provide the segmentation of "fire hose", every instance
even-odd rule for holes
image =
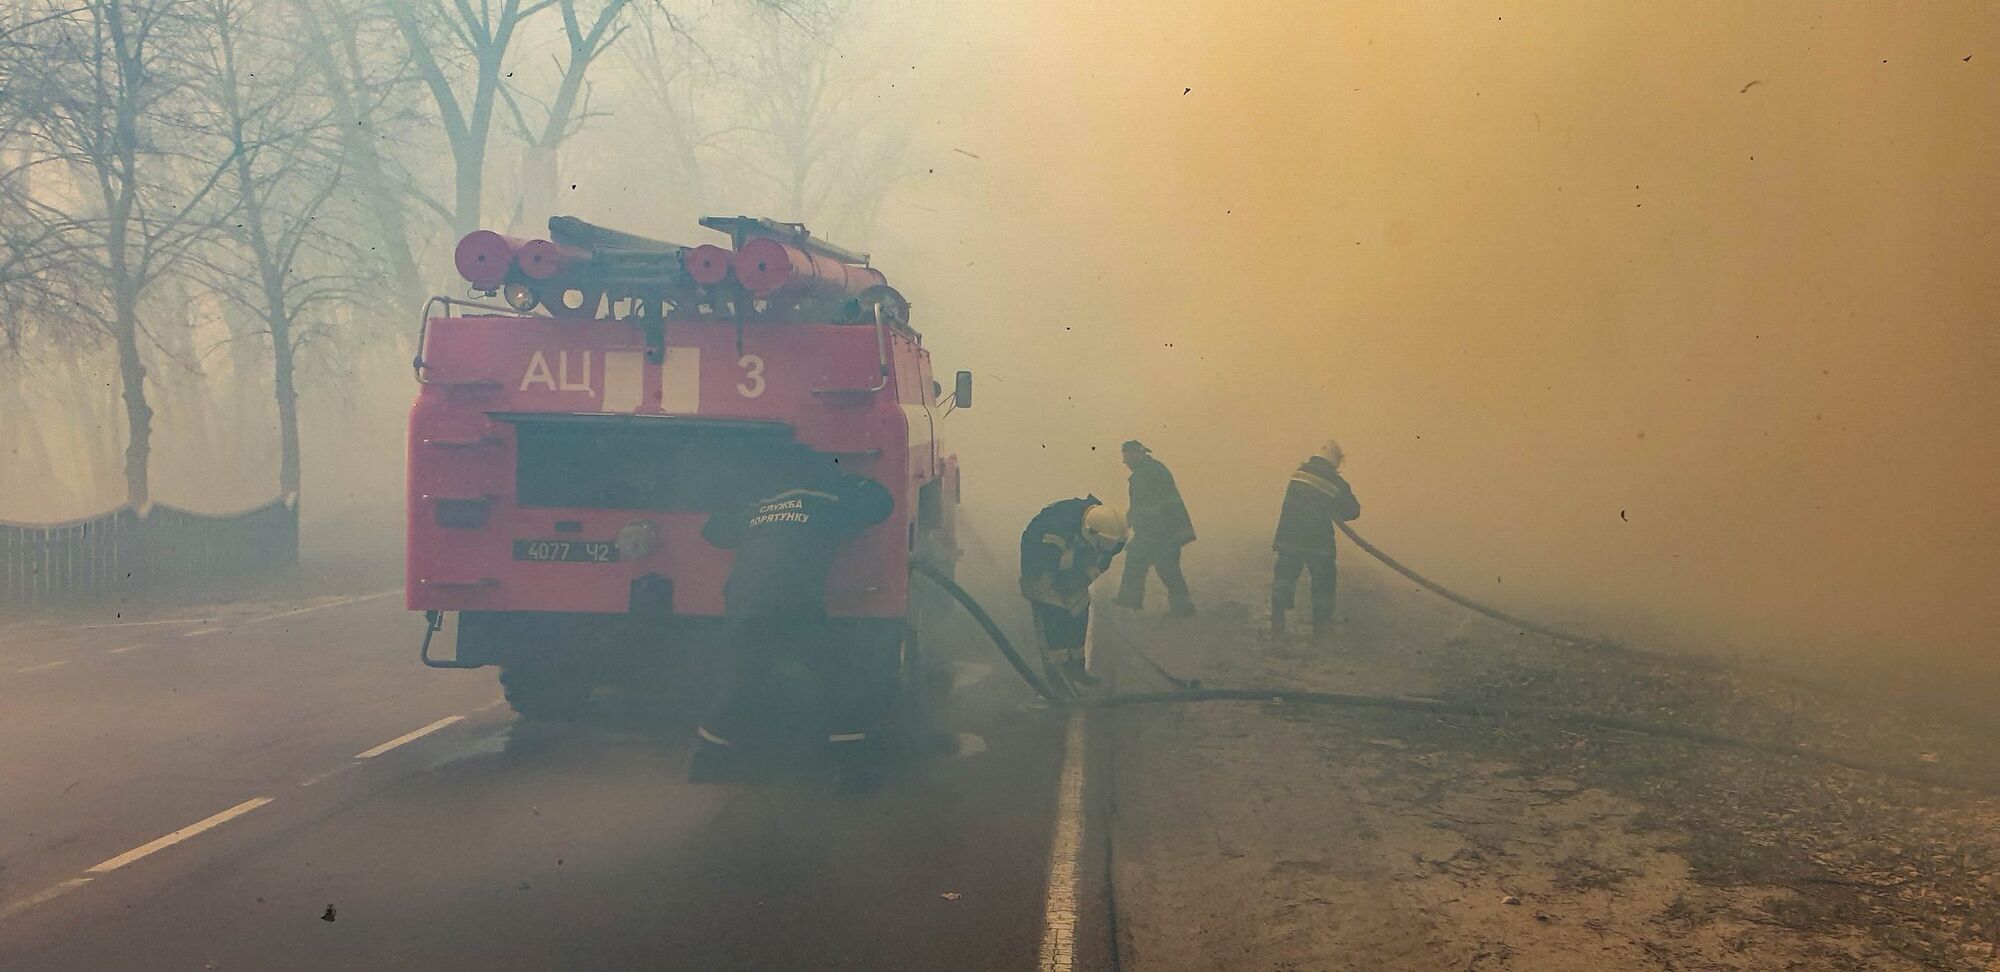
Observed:
[[[954,580],[926,563],[912,562],[911,571],[930,580],[962,606],[1027,685],[1052,706],[1077,709],[1111,709],[1135,706],[1226,701],[1328,706],[1491,718],[1537,720],[1556,725],[1625,732],[1786,758],[1980,793],[2000,793],[2000,786],[1954,779],[1893,764],[1853,758],[1803,745],[1752,739],[1691,726],[1574,710],[1486,704],[1476,702],[1330,692],[1283,688],[1207,688],[1197,680],[1177,678],[1134,646],[1127,646],[1156,672],[1176,686],[1176,691],[1069,697],[1052,691],[984,608]],[[1367,552],[1420,585],[1474,611],[1567,644],[1600,643],[1525,623],[1448,591],[1398,563],[1341,524],[1342,530]]]
[[[1583,637],[1523,620],[1474,601],[1444,587],[1412,570],[1363,538],[1345,522],[1335,521],[1336,525],[1345,536],[1357,546],[1396,572],[1427,590],[1476,613],[1563,644],[1580,646],[1603,645],[1603,640]]]

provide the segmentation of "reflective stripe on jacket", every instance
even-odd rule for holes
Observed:
[[[1273,549],[1317,553],[1332,553],[1335,549],[1333,521],[1354,521],[1360,514],[1360,506],[1351,488],[1331,463],[1321,456],[1313,456],[1300,465],[1288,482],[1273,545]]]
[[[1059,501],[1046,507],[1031,520],[1022,536],[1020,587],[1022,594],[1030,600],[1061,607],[1073,613],[1080,613],[1090,604],[1089,585],[1108,568],[1118,551],[1107,553],[1099,550],[1083,537],[1082,524],[1085,511],[1102,503],[1093,496]]]

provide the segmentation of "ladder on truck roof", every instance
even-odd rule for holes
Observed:
[[[731,217],[708,216],[699,218],[700,226],[730,234],[733,248],[740,249],[746,240],[759,237],[768,237],[806,249],[814,250],[847,264],[869,266],[869,254],[849,250],[813,236],[802,223],[788,223],[760,217],[740,216]]]

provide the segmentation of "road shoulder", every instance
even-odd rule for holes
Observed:
[[[1959,790],[1762,754],[1514,718],[1449,716],[1263,702],[1210,702],[1105,712],[1118,738],[1114,881],[1122,968],[1137,969],[1996,968],[1992,895],[1975,896],[1999,853],[1993,823],[1998,802]],[[1193,625],[1131,618],[1120,629],[1172,671],[1209,684],[1562,704],[1628,716],[1715,726],[1748,736],[1838,738],[1797,720],[1837,710],[1851,732],[1858,717],[1829,700],[1780,728],[1763,701],[1779,690],[1751,675],[1639,657],[1595,658],[1585,665],[1502,631],[1471,628],[1389,586],[1349,577],[1359,605],[1335,648],[1322,652],[1294,643],[1273,654],[1245,611],[1224,606]],[[1924,735],[1884,714],[1867,724],[1868,756],[1927,768],[1972,760],[1949,732]],[[1248,570],[1237,583],[1238,604],[1255,594]]]

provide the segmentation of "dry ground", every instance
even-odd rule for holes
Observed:
[[[1263,600],[1261,572],[1247,566],[1200,592],[1212,609],[1193,623],[1119,613],[1103,627],[1105,651],[1136,643],[1169,670],[1212,686],[1271,686],[1568,708],[1714,729],[1761,742],[1822,749],[1888,770],[1864,773],[1809,759],[1522,718],[1464,717],[1267,703],[1211,703],[1098,712],[1090,729],[1114,756],[1092,770],[1111,800],[1112,874],[1127,969],[1741,969],[1946,969],[2000,972],[2000,798],[2000,757],[1990,725],[1866,698],[1865,692],[1709,662],[1675,661],[1622,650],[1561,648],[1467,616],[1349,560],[1343,580],[1347,618],[1334,648],[1268,642],[1247,605]],[[1153,691],[1163,684],[1130,662],[1118,665],[1121,690]]]

